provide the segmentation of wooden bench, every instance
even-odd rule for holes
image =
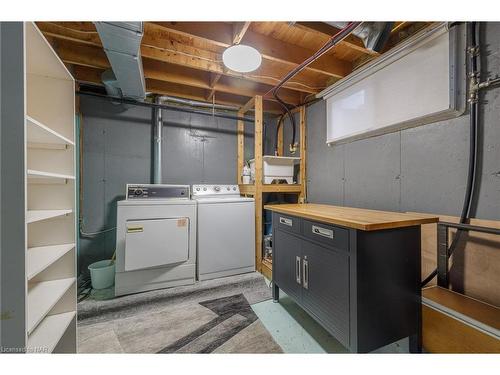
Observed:
[[[423,346],[426,351],[432,353],[500,353],[500,309],[496,307],[438,286],[433,286],[422,290],[422,312]]]

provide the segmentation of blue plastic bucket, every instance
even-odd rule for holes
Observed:
[[[108,288],[114,285],[115,275],[115,262],[111,260],[102,260],[89,265],[88,268],[90,272],[92,288],[95,289],[103,289]]]

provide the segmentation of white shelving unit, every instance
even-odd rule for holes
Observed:
[[[75,248],[75,243],[70,243],[68,244],[62,244],[58,245],[44,246],[34,247],[28,248],[27,257],[27,275],[28,281],[32,280],[38,274],[50,266],[69,252]]]
[[[28,224],[43,220],[51,219],[59,216],[66,215],[72,213],[72,210],[28,210],[26,216],[26,221]]]
[[[27,330],[29,335],[33,332],[38,325],[49,313],[61,299],[68,290],[75,282],[75,278],[67,278],[48,281],[44,281],[36,283],[32,283],[29,287],[28,292],[28,313]]]
[[[65,183],[69,180],[74,180],[75,178],[74,176],[57,173],[41,171],[33,170],[27,170],[28,179],[28,183]]]
[[[28,22],[24,24],[25,78],[25,144],[26,240],[26,333],[26,350],[33,353],[62,352],[76,352],[76,234],[75,207],[76,197],[75,174],[75,84],[73,78],[34,23]]]
[[[28,337],[28,348],[31,348],[31,352],[36,352],[38,348],[43,348],[41,352],[47,352],[52,353],[67,329],[68,329],[76,315],[75,311],[47,316],[39,325],[35,331]]]
[[[26,116],[27,132],[27,137],[28,147],[37,148],[66,148],[69,146],[74,146],[74,142],[53,130],[48,127],[35,119],[28,115]]]

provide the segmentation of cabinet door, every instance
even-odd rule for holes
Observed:
[[[300,303],[302,288],[301,284],[302,280],[301,245],[301,239],[281,230],[275,230],[275,237],[273,240],[273,272],[274,282],[286,293]]]
[[[319,320],[330,332],[339,341],[345,346],[349,346],[349,257],[347,253],[335,250],[304,241],[302,243],[303,267],[303,281],[302,302],[303,306]]]

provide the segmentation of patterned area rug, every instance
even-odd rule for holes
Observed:
[[[250,305],[271,298],[271,293],[260,274],[254,273],[197,283],[193,286],[173,288],[117,298],[105,301],[87,300],[78,304],[78,352],[83,353],[282,353],[281,349],[257,317]]]

